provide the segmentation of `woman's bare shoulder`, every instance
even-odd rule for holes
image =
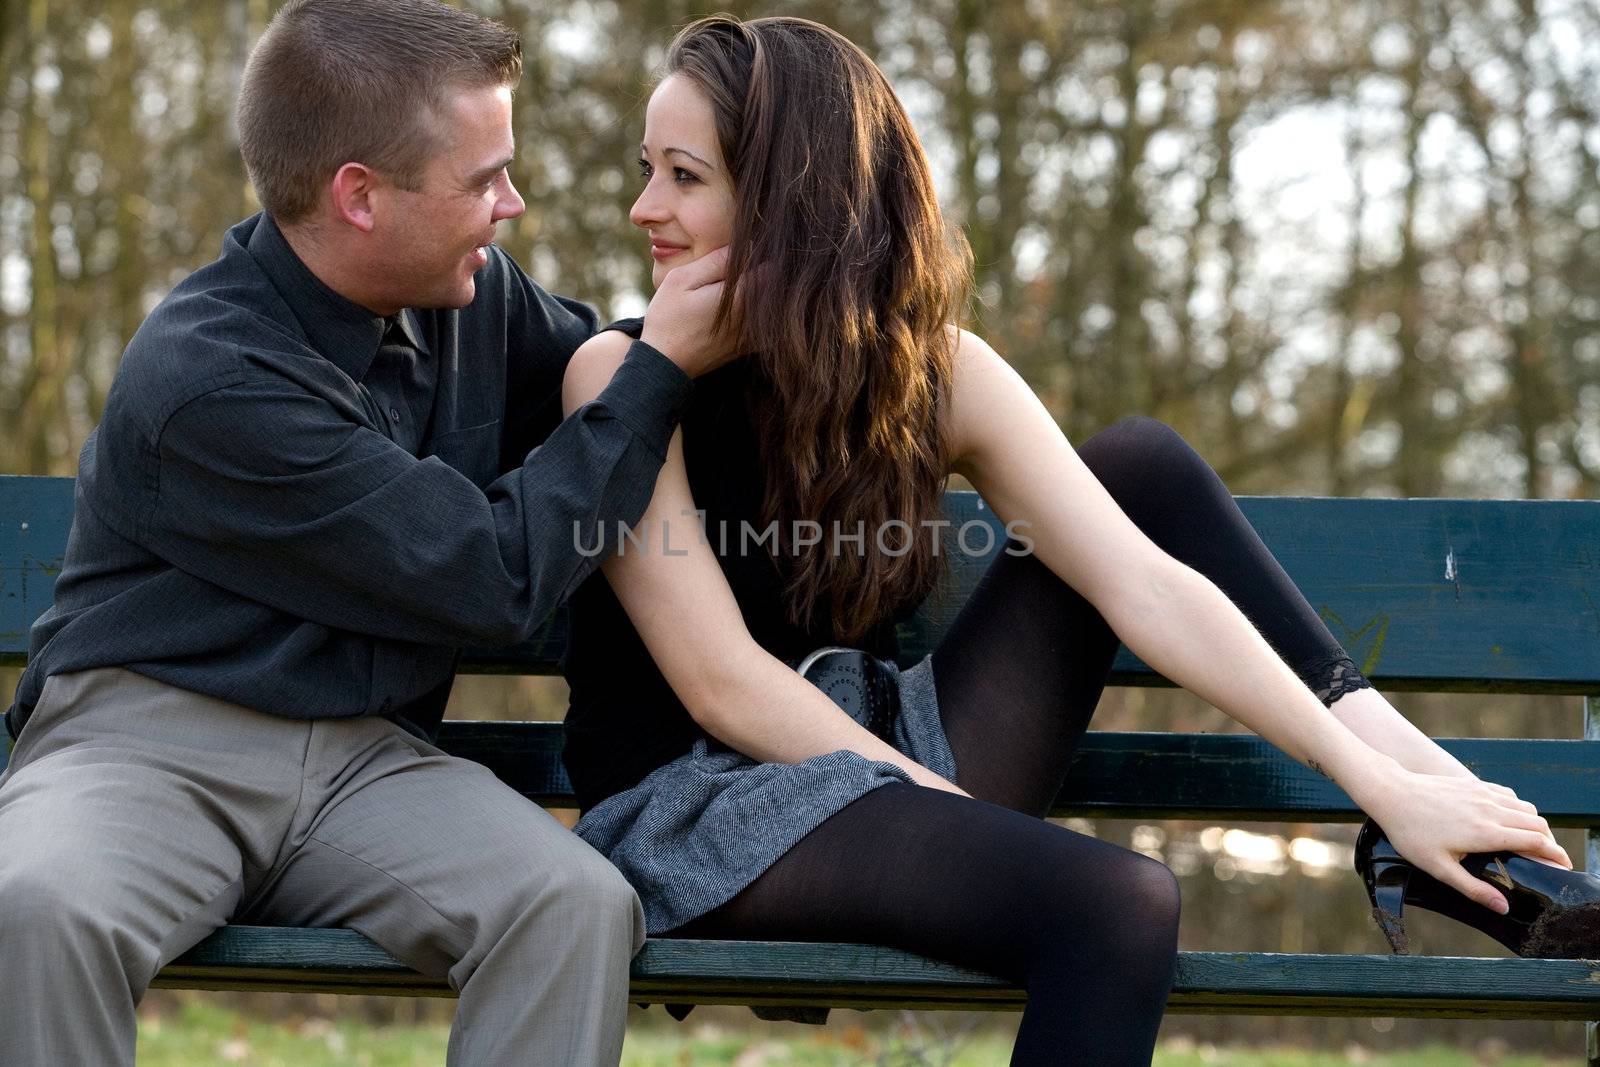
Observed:
[[[620,330],[607,329],[597,333],[579,347],[574,354],[573,359],[578,359],[581,353],[586,360],[607,360],[620,364],[627,351],[633,342],[633,338]]]
[[[955,326],[949,326],[955,345],[949,412],[945,424],[947,452],[952,470],[961,474],[991,420],[1001,413],[994,409],[997,402],[1015,387],[1015,373],[995,349],[975,333]]]
[[[958,387],[963,376],[989,369],[996,363],[1008,366],[995,349],[981,337],[972,331],[952,325],[947,328],[955,343],[955,380]]]
[[[563,385],[563,406],[568,413],[598,396],[604,389],[623,362],[633,339],[626,334],[615,330],[607,330],[596,334],[580,346],[572,355],[565,370]]]

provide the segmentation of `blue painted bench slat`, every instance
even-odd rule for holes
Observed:
[[[1365,669],[1392,690],[1600,693],[1600,502],[1335,499],[1243,497],[1239,504],[1309,599]],[[0,663],[22,663],[30,622],[48,607],[70,525],[72,480],[0,475]],[[999,547],[997,539],[985,554],[952,554],[951,587],[902,627],[905,657],[911,663],[935,644]],[[512,649],[471,651],[464,669],[487,673],[556,673],[565,638],[565,616],[560,611],[534,640]],[[954,526],[980,520],[994,534],[1000,525],[972,493],[950,493],[946,512]],[[1113,675],[1117,684],[1165,684],[1123,649]],[[984,548],[984,537],[972,532],[967,544]]]
[[[1184,1012],[1300,1015],[1364,1013],[1416,1017],[1586,1019],[1600,1015],[1600,965],[1587,961],[1246,953],[1185,952],[1180,959],[1171,1008]],[[663,939],[651,940],[632,963],[632,998],[649,1002],[717,1003],[875,1008],[943,1008],[1019,1010],[1026,998],[1020,989],[993,977],[897,950],[861,945]],[[154,984],[168,987],[451,996],[446,983],[417,975],[352,930],[317,931],[244,926],[227,928],[170,965]]]
[[[1069,766],[1066,784],[1054,805],[1052,814],[1130,818],[1357,820],[1361,814],[1342,789],[1252,735],[1198,735],[1090,731]],[[1444,739],[1440,743],[1482,777],[1505,784],[1537,805],[1552,825],[1581,827],[1593,820],[1600,794],[1600,741]],[[545,806],[572,806],[572,791],[560,761],[561,727],[555,723],[446,721],[438,741],[451,752],[489,765],[513,788]]]

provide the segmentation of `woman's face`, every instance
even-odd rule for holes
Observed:
[[[630,211],[631,222],[649,233],[654,264],[652,274],[653,284],[659,286],[669,270],[692,261],[730,242],[735,209],[732,183],[721,154],[710,101],[694,83],[680,75],[672,75],[660,84],[649,101],[639,164],[646,185]]]

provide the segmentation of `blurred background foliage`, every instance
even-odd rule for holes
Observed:
[[[965,227],[977,255],[979,289],[971,321],[1031,380],[1075,440],[1133,411],[1165,418],[1195,442],[1238,491],[1421,495],[1594,496],[1600,476],[1600,9],[1590,0],[815,0],[727,5],[737,13],[807,14],[837,27],[876,55],[907,101],[934,158],[948,210]],[[174,280],[215,255],[223,229],[253,209],[230,127],[231,100],[249,44],[276,6],[270,1],[6,0],[0,29],[0,405],[0,470],[70,473],[129,334]],[[521,154],[512,171],[530,206],[501,242],[545,284],[619,314],[641,307],[651,261],[625,213],[638,187],[633,165],[648,83],[674,28],[702,10],[680,0],[487,0],[477,6],[523,30],[528,63],[516,118]]]
[[[1596,498],[1600,489],[1600,5],[1588,0],[728,0],[734,14],[802,14],[835,26],[876,56],[904,98],[930,150],[947,210],[966,230],[978,260],[971,324],[1024,373],[1075,441],[1129,413],[1154,414],[1185,433],[1237,492]],[[216,255],[224,229],[254,210],[229,115],[243,60],[278,0],[0,0],[0,472],[71,474],[129,336],[173,282]],[[521,29],[528,58],[516,115],[519,155],[511,174],[529,202],[525,216],[502,227],[501,244],[542,283],[621,317],[644,307],[651,260],[628,220],[645,95],[673,29],[710,9],[680,0],[484,0],[469,5]],[[1166,858],[1184,878],[1184,948],[1382,951],[1353,877],[1318,867],[1353,837],[1350,827],[1256,827],[1229,845],[1220,827],[1101,823],[1096,832]],[[1577,1050],[1577,1025],[1172,1018],[1172,1035],[1390,1044],[1431,1037]],[[1576,736],[1581,718],[1576,699],[1408,696],[1401,707],[1436,735]],[[1120,729],[1232,729],[1227,719],[1180,693],[1110,692],[1095,725]],[[559,717],[565,700],[558,682],[472,678],[458,684],[453,715]],[[1497,955],[1492,942],[1440,924],[1428,949]],[[375,1014],[447,1009],[374,1002]]]

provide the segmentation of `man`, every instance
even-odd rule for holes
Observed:
[[[524,208],[505,171],[513,155],[510,96],[521,71],[520,42],[503,26],[430,0],[303,0],[283,9],[252,53],[238,101],[242,153],[265,212],[230,229],[220,258],[180,283],[130,341],[100,424],[81,454],[74,526],[53,607],[33,629],[29,665],[6,721],[17,743],[0,789],[0,970],[9,1003],[0,1048],[5,1065],[132,1063],[137,1002],[160,967],[225,922],[354,927],[421,972],[446,977],[460,993],[451,1064],[614,1064],[621,1053],[628,961],[644,939],[634,892],[601,857],[478,765],[444,755],[426,740],[441,719],[460,646],[522,641],[600,561],[577,552],[573,529],[613,529],[642,515],[693,377],[726,358],[707,341],[720,291],[718,260],[675,271],[650,305],[643,337],[599,401],[560,421],[560,385],[567,358],[597,327],[591,310],[545,293],[491,244],[496,225]]]

